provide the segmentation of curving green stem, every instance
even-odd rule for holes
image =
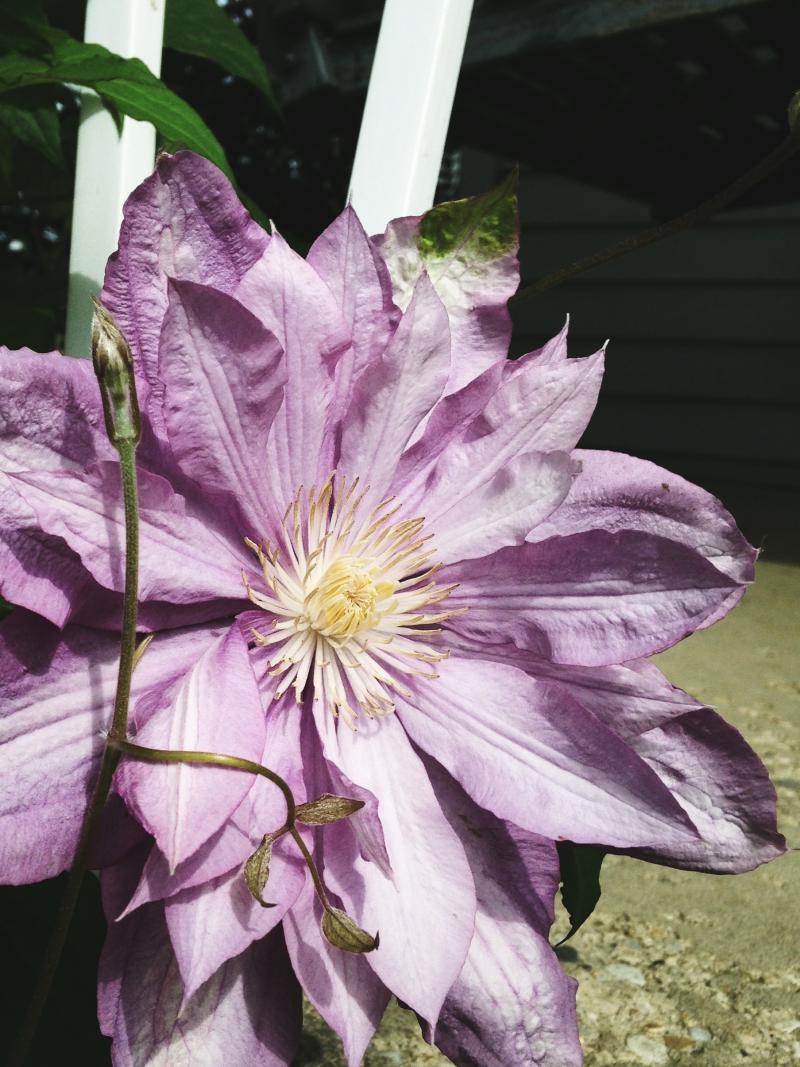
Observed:
[[[108,737],[108,746],[120,754],[150,762],[163,763],[192,763],[204,765],[221,766],[265,777],[280,789],[285,799],[287,812],[285,830],[292,830],[295,822],[296,804],[291,789],[284,779],[265,766],[241,757],[202,751],[184,750],[164,750],[145,747],[113,736]]]
[[[136,440],[124,440],[115,443],[119,456],[124,505],[126,540],[125,584],[120,657],[111,733],[104,749],[99,773],[84,817],[74,858],[44,957],[15,1048],[8,1067],[22,1067],[29,1055],[34,1036],[57,970],[84,876],[88,867],[90,851],[99,826],[120,754],[111,744],[111,736],[124,736],[126,732],[132,670],[135,664],[138,591],[138,570],[139,540],[138,501],[135,456]]]

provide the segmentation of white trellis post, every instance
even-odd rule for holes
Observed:
[[[420,213],[432,205],[474,0],[386,0],[351,178],[350,199],[369,232],[380,232],[391,217]],[[88,355],[91,314],[90,296],[100,289],[106,260],[115,247],[125,197],[152,170],[156,135],[152,125],[125,118],[122,136],[94,93],[84,91],[78,145],[73,215],[65,351],[72,355]],[[156,75],[160,72],[165,0],[88,0],[84,40],[101,44],[126,57],[139,56]]]
[[[69,271],[65,352],[77,356],[88,356],[92,313],[90,295],[96,295],[101,287],[106,260],[116,246],[124,202],[129,193],[152,171],[155,151],[155,130],[151,124],[125,117],[121,136],[114,121],[93,92],[83,89],[77,155]],[[100,44],[127,58],[138,57],[156,74],[160,73],[164,20],[165,0],[88,0],[84,35],[87,42]]]
[[[369,233],[382,232],[390,218],[423,212],[432,206],[473,4],[472,0],[386,0],[351,177],[350,200]]]

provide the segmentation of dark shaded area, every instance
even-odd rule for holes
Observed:
[[[100,1067],[110,1063],[110,1041],[98,1033],[96,1004],[97,962],[105,934],[98,880],[90,875],[85,878],[62,960],[29,1060],[30,1067],[52,1063],[74,1063]],[[66,876],[30,886],[0,886],[0,921],[2,984],[4,994],[0,1001],[0,1025],[3,1035],[3,1057],[8,1054],[18,1031],[44,952],[55,912],[62,894]]]

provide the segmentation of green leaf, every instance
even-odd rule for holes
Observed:
[[[433,207],[421,219],[417,236],[417,247],[424,262],[435,268],[436,274],[445,272],[454,261],[463,261],[471,267],[496,260],[516,251],[518,242],[517,199],[518,174],[515,170],[505,181],[484,195],[443,203]]]
[[[275,100],[268,73],[258,51],[236,24],[214,0],[168,0],[166,7],[164,33],[164,45],[178,51],[213,61],[231,74],[250,82],[276,107]]]
[[[56,166],[63,166],[59,123],[55,103],[55,95],[52,89],[42,86],[7,93],[0,97],[0,125],[14,137],[39,153]]]
[[[204,156],[216,165],[233,181],[233,174],[222,146],[194,109],[169,89],[138,59],[128,59],[118,56],[99,45],[80,42],[59,30],[48,28],[47,35],[52,47],[50,53],[44,57],[13,53],[0,57],[0,92],[36,85],[60,83],[74,83],[94,89],[106,103],[135,119],[150,121],[164,137]]]
[[[6,617],[12,610],[13,606],[6,601],[0,596],[0,619]]]
[[[560,864],[562,901],[568,913],[571,925],[568,934],[558,943],[561,944],[570,939],[592,914],[601,896],[600,877],[600,869],[606,853],[601,849],[588,845],[579,845],[568,842],[558,842],[557,847]]]

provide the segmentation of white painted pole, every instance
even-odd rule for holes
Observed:
[[[382,232],[390,218],[423,212],[432,205],[472,8],[472,0],[386,0],[370,79],[351,180],[350,199],[368,233]]]
[[[65,353],[76,356],[89,356],[92,309],[90,295],[96,295],[101,288],[106,260],[116,246],[124,201],[131,191],[152,171],[155,152],[155,128],[150,124],[125,117],[121,136],[112,118],[92,91],[83,89],[78,140],[70,254]],[[156,74],[160,73],[164,20],[165,0],[88,0],[84,35],[87,42],[98,43],[127,58],[138,57]]]

